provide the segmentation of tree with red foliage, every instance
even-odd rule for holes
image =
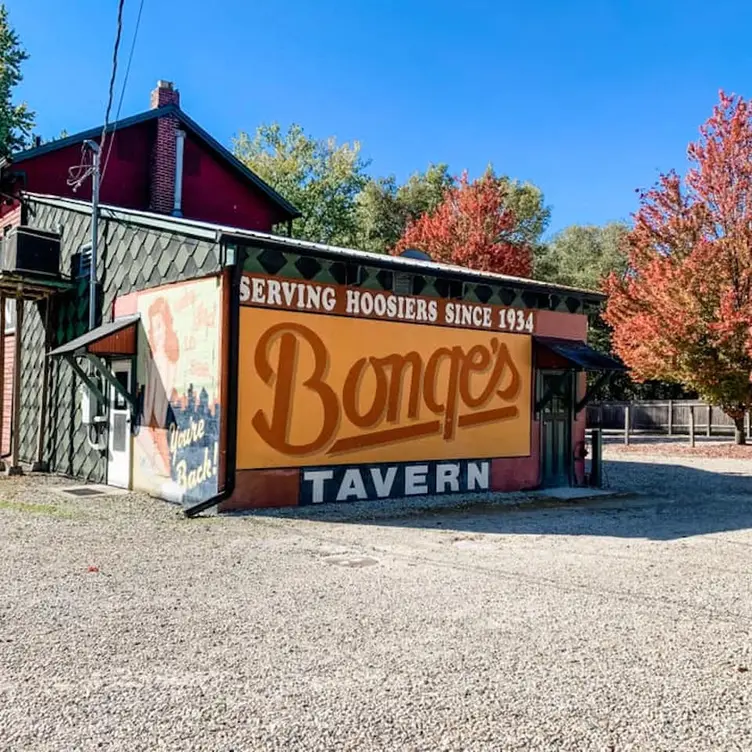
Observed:
[[[394,249],[395,254],[407,248],[415,248],[426,252],[433,260],[483,271],[488,271],[521,277],[530,277],[532,272],[532,248],[517,237],[518,217],[512,206],[512,193],[514,186],[508,179],[496,177],[490,170],[482,177],[470,183],[465,172],[457,184],[448,189],[442,203],[434,210],[409,223]]]
[[[744,443],[744,414],[752,405],[752,197],[752,103],[720,92],[720,101],[709,120],[700,128],[700,139],[687,148],[691,167],[683,181],[675,172],[661,176],[656,186],[642,195],[627,244],[628,272],[620,278],[612,274],[605,287],[609,297],[604,319],[613,327],[613,346],[638,380],[657,379],[682,384],[724,410],[735,422],[737,443]]]

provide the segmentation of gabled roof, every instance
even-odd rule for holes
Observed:
[[[243,179],[266,195],[291,219],[301,216],[301,212],[246,166],[175,104],[171,104],[143,112],[120,120],[108,125],[107,134],[166,116],[175,116],[184,129],[200,141]],[[15,164],[81,143],[84,139],[96,139],[102,135],[102,125],[49,143],[13,154],[7,161]]]

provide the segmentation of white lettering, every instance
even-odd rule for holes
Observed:
[[[322,299],[323,307],[327,312],[331,312],[335,308],[336,302],[336,294],[335,289],[330,287],[325,287],[322,292]]]
[[[484,307],[483,310],[483,326],[486,328],[492,328],[492,309],[489,307]]]
[[[438,305],[437,301],[432,300],[428,302],[429,321],[436,322],[438,317]]]
[[[363,500],[367,498],[367,493],[359,470],[355,468],[351,468],[345,471],[343,479],[336,497],[336,501],[344,501],[348,500],[350,496],[355,496],[356,499]]]
[[[428,320],[427,309],[427,302],[421,299],[417,299],[417,320],[421,322]]]
[[[239,298],[241,303],[246,302],[250,299],[250,279],[245,276],[241,277],[239,294]]]
[[[362,313],[366,316],[370,316],[373,311],[374,303],[373,299],[373,295],[369,292],[363,292],[361,295],[360,302]]]
[[[318,310],[321,308],[322,288],[310,285],[306,286],[307,292],[306,308],[310,310],[312,308]],[[329,287],[324,289],[330,289]]]
[[[334,474],[332,470],[306,470],[304,473],[304,481],[312,483],[312,503],[322,503],[324,500],[324,487],[325,481],[331,480]]]
[[[426,477],[428,470],[428,465],[415,465],[405,467],[405,495],[418,495],[428,493],[428,488],[426,482]]]
[[[260,304],[266,302],[265,295],[265,289],[264,280],[255,278],[253,280],[253,289],[252,302]]]
[[[443,493],[448,485],[451,492],[459,492],[459,464],[440,464],[436,466],[436,493]]]
[[[360,292],[356,290],[352,290],[348,289],[346,293],[346,313],[352,315],[358,315],[360,312],[360,307],[359,303],[360,299]]]
[[[476,328],[482,326],[483,320],[483,308],[475,306],[472,311],[473,324]]]
[[[269,280],[267,283],[267,302],[271,305],[275,305],[282,306],[281,291],[281,286],[279,281],[275,280]]]
[[[382,294],[376,294],[374,301],[374,311],[377,316],[381,317],[385,316],[387,304],[385,296]]]
[[[453,324],[455,316],[454,304],[450,302],[451,303],[447,303],[445,311],[445,320],[447,324]]]
[[[412,298],[408,298],[405,303],[405,318],[409,320],[415,320],[416,299]]]
[[[468,478],[467,482],[468,490],[488,490],[489,486],[489,462],[469,462],[467,468]]]
[[[461,305],[461,322],[463,326],[468,326],[472,325],[472,308],[468,305]]]
[[[387,314],[389,318],[395,318],[397,315],[397,298],[394,296],[390,296],[387,300]]]
[[[397,467],[388,467],[383,477],[379,468],[371,468],[371,477],[373,481],[376,492],[378,498],[385,498],[389,496],[395,480],[397,472]]]
[[[285,281],[281,283],[282,287],[282,291],[285,303],[288,307],[292,307],[295,294],[299,284]]]

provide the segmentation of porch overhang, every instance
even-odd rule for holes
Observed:
[[[137,327],[141,317],[137,314],[119,318],[95,328],[84,334],[53,350],[49,353],[49,357],[83,356],[90,354],[105,357],[126,356],[136,356]]]
[[[568,364],[571,370],[582,372],[597,372],[601,374],[590,387],[582,398],[574,406],[575,415],[581,411],[591,399],[593,394],[616,373],[628,371],[620,361],[599,352],[582,341],[539,336],[535,336],[534,340],[537,346],[541,347],[553,354]],[[555,395],[559,393],[565,382],[565,373],[542,397],[536,404],[535,408],[536,412],[540,411]]]
[[[137,409],[135,394],[126,390],[103,362],[102,358],[135,358],[137,354],[137,338],[140,316],[136,314],[122,317],[93,329],[81,336],[51,351],[49,357],[61,358],[69,364],[79,378],[102,405],[107,404],[107,397],[91,377],[91,369],[97,372],[128,404],[133,414]],[[85,372],[78,360],[81,359],[90,365],[90,373]]]
[[[577,340],[570,340],[548,337],[534,336],[535,343],[567,361],[575,370],[603,372],[622,372],[627,370],[625,366],[617,360],[599,352],[584,342]]]

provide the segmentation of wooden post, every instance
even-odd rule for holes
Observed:
[[[626,404],[624,414],[624,444],[629,446],[630,440],[630,406]]]
[[[43,338],[43,357],[41,379],[40,407],[37,442],[36,459],[32,467],[32,472],[48,472],[50,467],[44,458],[45,450],[48,393],[49,363],[48,353],[49,349],[49,326],[51,299],[49,295],[45,301],[44,333]]]
[[[4,294],[0,294],[0,453],[4,452],[3,437],[4,417],[5,403],[4,405],[5,387],[4,379],[5,373],[5,332],[6,324],[5,307],[6,299]],[[0,459],[0,472],[4,472],[6,468],[4,461]],[[9,432],[9,443],[10,441],[10,430]]]
[[[690,443],[691,447],[695,447],[695,419],[694,406],[690,405],[689,408],[689,433]]]
[[[747,438],[750,438],[752,435],[752,422],[750,416],[750,412],[746,410],[745,414],[746,434]]]
[[[710,437],[712,436],[712,406],[708,404],[707,413],[707,436]]]
[[[673,436],[673,400],[668,400],[668,413],[667,432],[668,436]]]
[[[23,351],[21,343],[23,330],[24,300],[20,297],[16,297],[16,324],[14,356],[14,369],[12,426],[13,434],[11,465],[7,470],[7,475],[23,475],[23,470],[19,463],[19,448],[21,434],[20,425],[21,380],[22,376],[21,364]]]

